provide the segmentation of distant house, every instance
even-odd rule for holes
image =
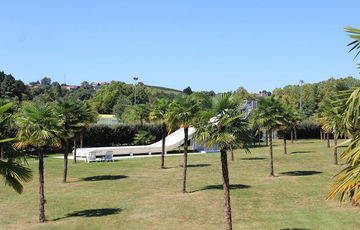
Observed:
[[[102,82],[101,85],[106,85],[107,86],[111,84],[110,82]]]
[[[263,91],[259,91],[261,92],[254,94],[257,96],[271,96],[272,93],[268,91],[264,90]]]
[[[61,88],[66,89],[70,91],[73,91],[81,87],[74,85],[69,85],[63,84],[61,87]]]
[[[97,82],[92,82],[91,85],[95,91],[99,89],[101,86],[101,84]]]
[[[30,82],[32,83],[25,85],[28,86],[30,89],[35,88],[36,88],[42,85],[41,84],[38,80],[37,82]]]
[[[139,81],[139,82],[136,83],[136,86],[144,86],[145,84],[144,83]]]

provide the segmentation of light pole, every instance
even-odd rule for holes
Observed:
[[[304,82],[303,80],[300,80],[300,110],[302,110],[302,86]]]
[[[133,77],[134,81],[135,81],[134,86],[134,106],[136,106],[136,82],[138,79],[138,77]]]

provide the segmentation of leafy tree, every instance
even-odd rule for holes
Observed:
[[[270,175],[274,177],[273,158],[272,133],[283,125],[283,107],[279,99],[273,95],[269,97],[260,97],[258,104],[258,109],[254,113],[254,127],[261,127],[266,130],[269,134],[269,141],[270,163]]]
[[[152,143],[154,141],[156,137],[149,132],[150,131],[141,130],[136,133],[134,139],[134,144],[137,144],[144,145]]]
[[[131,102],[130,102],[129,98],[124,95],[120,95],[117,101],[117,102],[113,108],[113,112],[116,117],[120,120],[122,119],[122,116],[125,111],[127,106],[131,106]]]
[[[284,154],[287,154],[286,135],[286,134],[290,129],[292,133],[292,130],[296,121],[296,118],[298,115],[297,111],[293,109],[289,106],[283,105],[282,114],[281,113],[282,119],[281,125],[279,129],[282,132],[283,136],[284,150]]]
[[[121,120],[126,123],[140,123],[140,124],[143,128],[144,123],[148,121],[149,120],[150,106],[146,104],[138,104],[135,106],[127,106],[125,109],[124,113],[122,114],[122,118]]]
[[[186,97],[179,96],[170,104],[169,109],[168,117],[169,127],[174,128],[179,127],[184,129],[184,154],[183,173],[183,177],[182,192],[185,193],[186,191],[186,185],[187,165],[188,143],[188,133],[189,127],[195,123],[199,109],[199,105],[194,98],[190,96]]]
[[[162,143],[161,162],[161,168],[164,169],[165,145],[166,138],[167,132],[167,119],[169,112],[169,108],[170,102],[167,98],[162,98],[157,100],[156,104],[154,104],[149,115],[149,119],[154,122],[156,123],[160,123],[162,126]]]
[[[188,87],[183,90],[183,94],[184,93],[188,95],[191,95],[193,92],[191,88],[190,87],[189,85]]]
[[[23,185],[20,183],[30,181],[32,177],[32,173],[29,168],[25,167],[21,164],[23,160],[22,159],[23,155],[19,152],[12,148],[12,146],[10,142],[14,140],[14,138],[9,138],[3,139],[0,137],[1,152],[0,169],[0,175],[4,178],[5,184],[13,188],[16,192],[21,193],[23,192]],[[10,116],[5,113],[12,107],[12,103],[8,103],[0,106],[0,130],[7,129]],[[6,156],[7,160],[6,161],[4,155],[5,151],[5,146],[10,146],[10,148],[7,148]]]
[[[45,219],[45,208],[44,206],[46,202],[44,194],[44,161],[43,156],[45,147],[50,146],[55,146],[59,147],[61,145],[59,137],[59,132],[61,129],[61,121],[58,115],[56,115],[51,107],[45,105],[34,104],[36,105],[29,105],[24,107],[22,112],[17,120],[20,129],[17,135],[19,141],[15,144],[18,148],[22,148],[30,146],[36,147],[38,149],[39,171],[39,199],[40,203],[39,212],[39,221],[44,223]]]
[[[232,222],[231,213],[229,181],[227,155],[227,150],[233,145],[239,145],[243,147],[248,151],[247,144],[251,139],[250,132],[246,121],[243,114],[238,113],[239,104],[231,97],[231,93],[226,94],[220,94],[214,97],[211,101],[211,105],[210,109],[202,113],[201,119],[196,124],[196,132],[195,134],[197,142],[204,143],[208,146],[218,145],[220,148],[221,155],[222,175],[225,205],[225,211],[226,229],[232,229]]]
[[[43,77],[45,78],[41,79],[41,85],[46,85],[50,86],[51,84],[51,78],[47,77]]]

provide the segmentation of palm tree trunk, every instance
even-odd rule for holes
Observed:
[[[327,140],[327,148],[330,148],[330,140],[329,133],[326,134]]]
[[[83,148],[83,132],[81,132],[80,135],[80,148]]]
[[[162,124],[162,145],[161,160],[161,169],[164,169],[165,168],[164,165],[165,149],[166,132],[167,131],[166,128],[166,125],[164,121]]]
[[[287,154],[287,144],[286,146],[287,142],[286,144],[286,139],[285,135],[283,139],[284,147],[284,154]]]
[[[296,126],[294,126],[294,130],[295,140],[298,140],[297,131]]]
[[[4,160],[5,158],[5,153],[3,144],[0,144],[1,160]]]
[[[39,153],[38,157],[39,161],[39,222],[45,222],[45,207],[44,207],[46,200],[45,202],[44,189],[44,168],[43,151],[41,147],[39,149]]]
[[[272,141],[272,137],[273,136],[269,135],[269,143],[270,159],[270,176],[276,176],[274,175],[273,162],[273,156]],[[270,130],[269,133],[271,132]]]
[[[234,156],[233,149],[233,145],[231,144],[229,145],[230,149],[231,157],[231,161],[234,161]]]
[[[75,136],[74,138],[74,143],[73,150],[74,148],[73,157],[73,163],[76,164],[77,162],[76,156],[77,148],[77,144]]]
[[[183,172],[183,179],[182,192],[185,193],[186,191],[186,182],[187,166],[187,158],[188,142],[187,144],[188,140],[188,127],[184,127],[184,155]]]
[[[338,164],[337,153],[337,136],[335,131],[334,134],[334,164],[337,165]]]
[[[322,130],[320,130],[320,138],[322,142],[323,139]]]
[[[64,161],[63,174],[63,183],[66,183],[67,179],[68,163],[68,154],[70,150],[70,148],[69,139],[64,139],[65,145]]]
[[[292,129],[290,134],[291,136],[291,142],[293,145],[294,141],[294,133]]]
[[[265,132],[266,146],[268,146],[268,138],[269,134],[268,136],[268,131]]]
[[[223,183],[224,199],[225,213],[226,229],[228,230],[232,230],[232,223],[231,212],[230,195],[228,166],[227,157],[227,153],[225,149],[221,149],[221,155],[222,175]]]

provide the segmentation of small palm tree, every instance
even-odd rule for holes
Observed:
[[[161,169],[165,168],[164,164],[165,148],[165,144],[167,132],[167,118],[169,109],[170,101],[166,98],[162,98],[157,100],[157,101],[153,107],[151,113],[150,111],[149,120],[150,120],[157,123],[161,123],[162,127],[162,143],[161,162]]]
[[[228,172],[227,151],[232,145],[243,146],[247,150],[247,145],[251,139],[250,133],[247,122],[243,119],[243,115],[238,112],[239,104],[234,101],[230,93],[225,94],[219,94],[213,98],[211,108],[203,113],[201,117],[195,125],[196,129],[195,135],[197,142],[204,143],[208,146],[218,145],[220,147],[222,171],[222,175],[225,206],[225,213],[226,229],[232,229],[231,206],[230,202],[229,177]]]
[[[68,163],[68,155],[71,150],[71,146],[70,144],[72,139],[75,138],[75,133],[80,132],[84,124],[79,118],[78,114],[81,114],[82,108],[78,100],[72,99],[66,99],[64,100],[60,100],[56,102],[55,109],[57,115],[62,123],[62,129],[61,138],[63,143],[64,151],[64,156],[63,179],[63,183],[66,183],[67,179]]]
[[[292,108],[291,106],[287,105],[283,105],[282,114],[282,120],[281,125],[278,129],[282,132],[284,145],[284,154],[287,154],[287,145],[286,132],[287,134],[290,130],[291,135],[291,139],[293,142],[293,131],[295,126],[298,122],[300,116],[299,115],[298,111]]]
[[[186,191],[186,183],[187,165],[188,143],[188,133],[189,127],[195,123],[199,109],[199,106],[197,102],[194,98],[190,96],[186,97],[176,97],[176,100],[171,103],[169,107],[169,111],[167,119],[171,128],[179,127],[184,128],[184,154],[183,173],[183,177],[182,192],[185,193]]]
[[[45,147],[49,146],[53,146],[60,147],[61,145],[59,135],[61,131],[61,120],[59,116],[55,114],[53,109],[46,105],[42,105],[36,104],[24,107],[22,112],[17,120],[19,128],[20,128],[17,137],[18,141],[15,145],[19,148],[24,148],[30,146],[36,147],[38,149],[39,169],[39,199],[40,203],[39,214],[39,221],[44,223],[45,219],[45,209],[44,205],[46,202],[44,194],[44,161],[43,156]]]
[[[266,130],[269,134],[269,142],[270,162],[270,176],[275,176],[274,171],[273,163],[272,132],[280,128],[283,124],[284,117],[283,116],[283,107],[280,101],[273,95],[269,97],[260,97],[258,104],[258,109],[254,113],[254,127],[261,127]]]
[[[22,162],[23,156],[20,152],[16,151],[12,148],[8,148],[7,155],[7,160],[4,159],[3,154],[0,163],[0,175],[4,178],[5,184],[13,188],[16,192],[21,193],[23,192],[23,187],[22,182],[28,182],[32,177],[32,173],[30,169],[25,167],[21,164]],[[12,105],[12,103],[8,103],[0,106],[0,129],[5,129],[8,124],[9,115],[5,115]],[[3,147],[6,143],[12,147],[10,141],[14,141],[14,137],[0,140],[0,144],[2,148],[2,154],[6,153]]]
[[[74,163],[76,163],[76,155],[77,141],[77,137],[81,138],[80,139],[80,148],[84,147],[83,146],[83,136],[86,130],[89,126],[90,124],[95,123],[97,122],[98,118],[98,114],[95,108],[89,103],[85,101],[78,101],[78,107],[80,107],[76,110],[78,111],[77,118],[79,122],[77,125],[76,129],[74,131],[74,139],[73,137],[74,145],[74,156],[73,154],[74,159]]]

